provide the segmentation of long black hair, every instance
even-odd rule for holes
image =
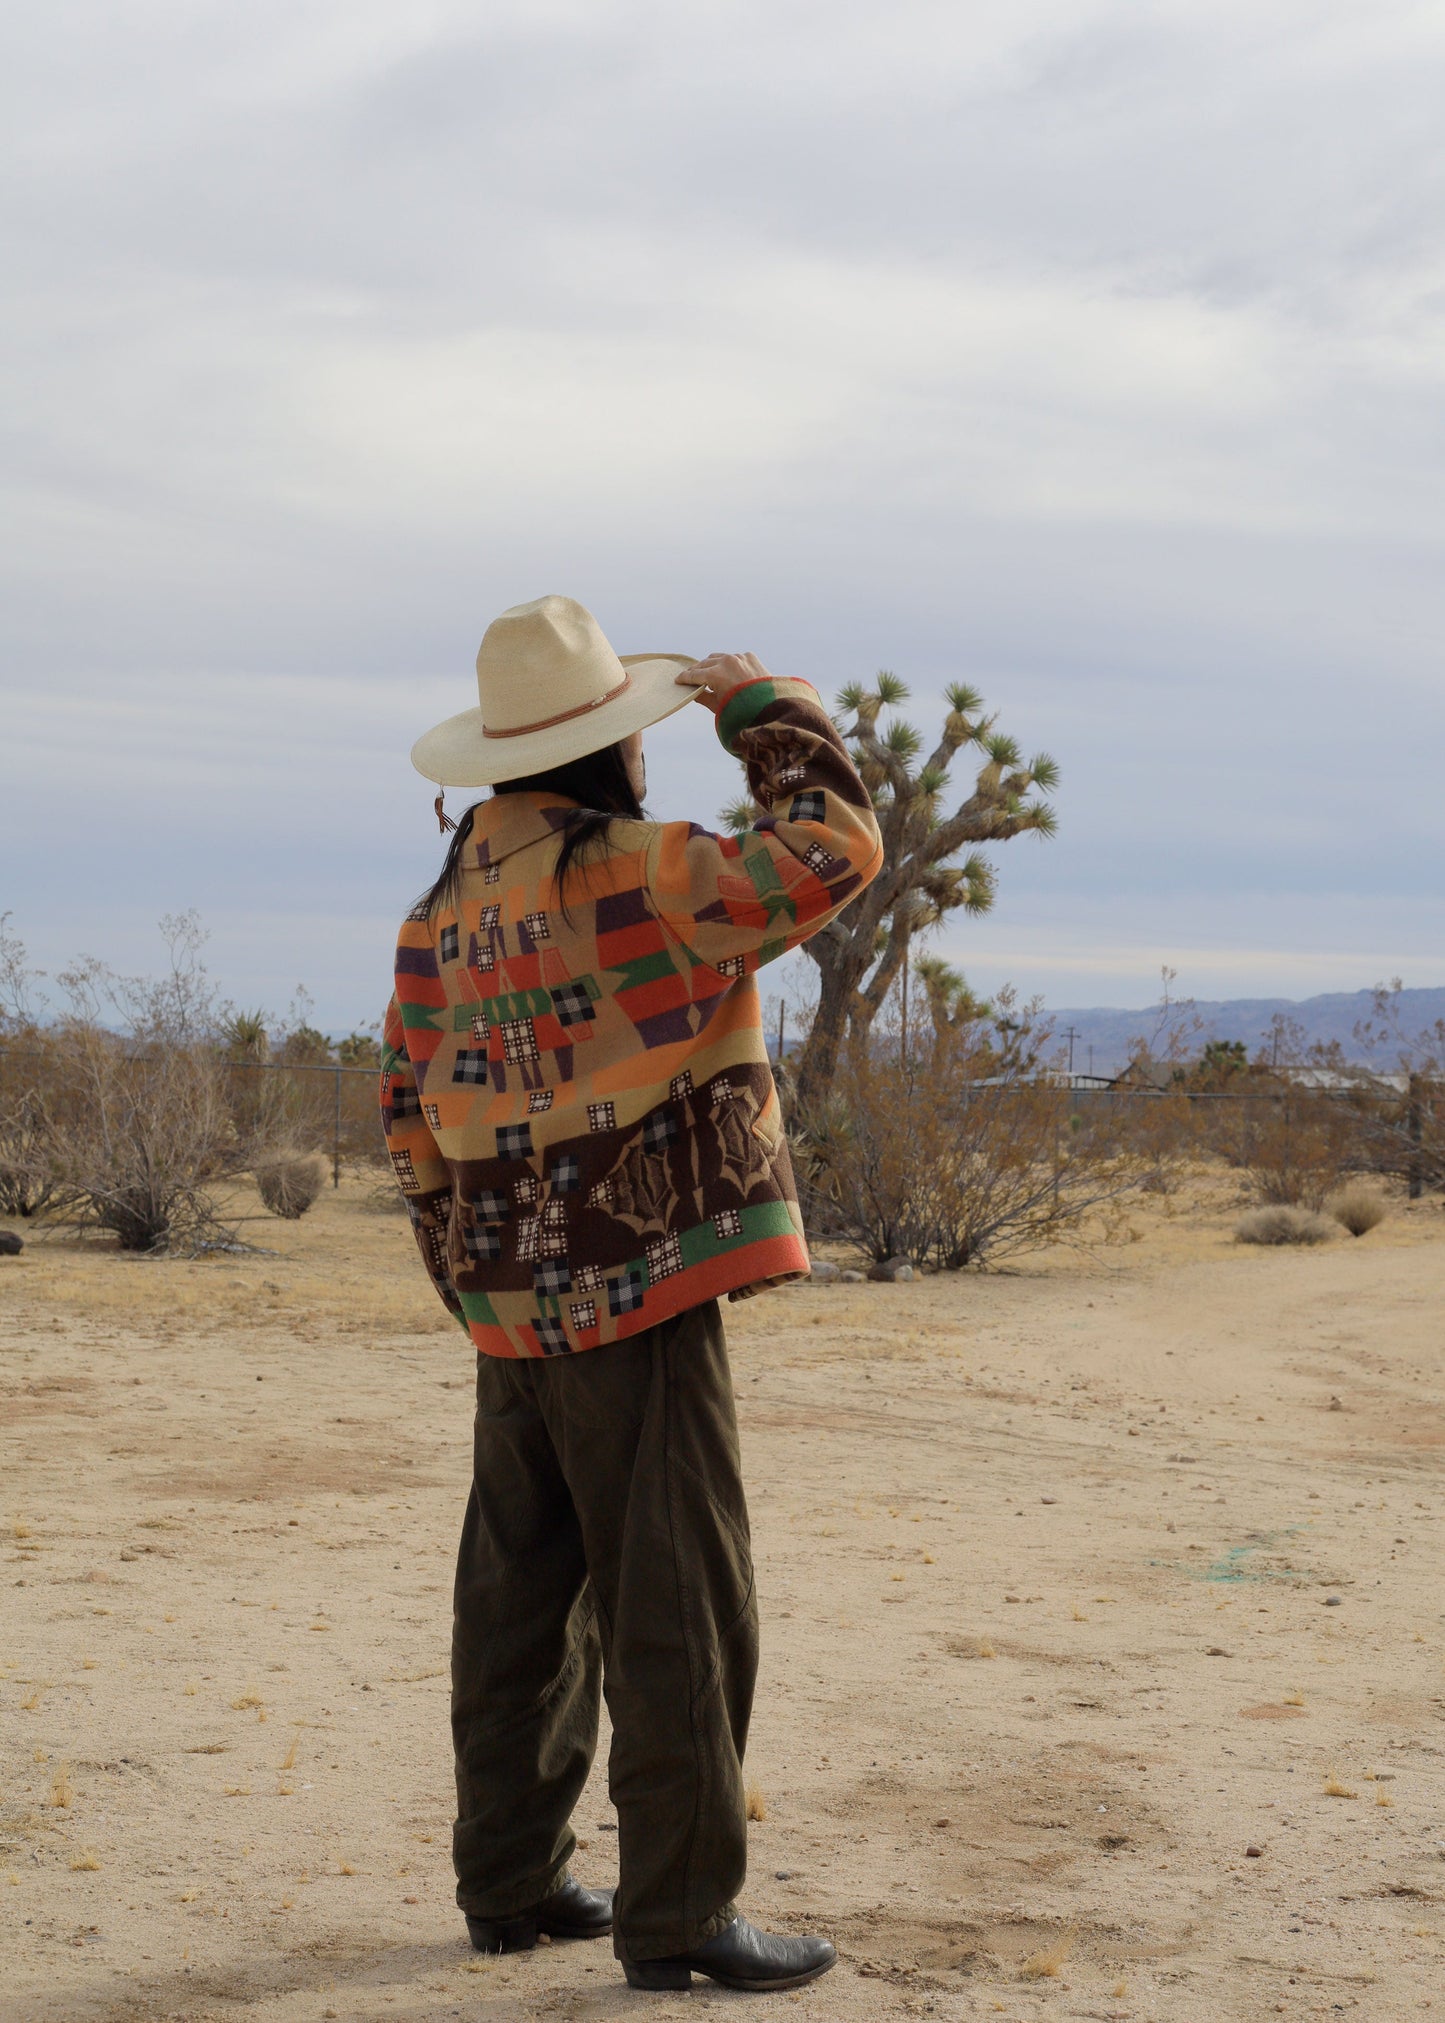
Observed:
[[[642,817],[643,810],[631,781],[620,744],[614,744],[545,771],[495,784],[494,795],[520,792],[555,793],[579,804],[565,814],[562,844],[554,874],[565,912],[565,882],[570,870],[581,865],[595,844],[605,844],[613,819]],[[461,817],[451,837],[439,876],[418,902],[430,918],[441,907],[455,907],[459,892],[462,852],[472,833],[475,814],[481,803],[474,803]]]

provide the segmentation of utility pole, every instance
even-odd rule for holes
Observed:
[[[1069,1042],[1068,1072],[1071,1078],[1073,1073],[1074,1051],[1074,1042],[1082,1036],[1071,1026],[1060,1035]]]

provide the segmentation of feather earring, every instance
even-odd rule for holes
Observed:
[[[455,830],[457,825],[454,820],[444,812],[444,788],[440,788],[434,800],[434,811],[437,817],[440,833],[444,835],[450,830]]]

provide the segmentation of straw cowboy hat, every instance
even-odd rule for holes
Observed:
[[[616,655],[591,612],[570,597],[551,595],[507,609],[487,629],[476,659],[479,706],[454,715],[426,733],[411,749],[412,764],[427,778],[443,786],[486,785],[543,771],[596,751],[670,715],[693,699],[694,689],[676,682],[678,673],[694,664],[693,657],[680,654]]]

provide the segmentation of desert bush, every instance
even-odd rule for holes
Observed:
[[[1246,1174],[1259,1201],[1320,1210],[1327,1195],[1341,1186],[1349,1175],[1371,1168],[1372,1110],[1378,1095],[1374,1079],[1347,1060],[1338,1044],[1309,1043],[1299,1023],[1277,1014],[1253,1059],[1241,1070],[1236,1049],[1226,1064],[1223,1055],[1214,1056],[1211,1074],[1199,1073],[1202,1141],[1217,1155]]]
[[[1142,1163],[1075,1110],[1071,1094],[1043,1069],[1031,1018],[1014,1019],[1012,998],[1006,994],[911,1046],[892,1022],[843,1051],[826,1102],[794,1116],[799,1181],[810,1228],[849,1240],[874,1262],[905,1255],[914,1265],[950,1270],[992,1262],[1024,1248],[1055,1242],[1076,1229],[1090,1210],[1138,1184]]]
[[[199,1241],[220,1231],[210,1187],[231,1169],[233,1140],[217,1064],[207,1048],[196,1046],[137,1045],[131,1040],[77,1021],[64,1023],[55,1038],[57,1065],[72,1100],[48,1122],[50,1168],[83,1224],[112,1233],[124,1250],[153,1251]]]
[[[46,1095],[54,1080],[54,1051],[45,1034],[39,1031],[10,1036],[0,1041],[0,1214],[27,1220],[58,1204],[62,1196],[51,1158]]]
[[[1328,1197],[1325,1203],[1326,1211],[1354,1237],[1361,1237],[1380,1224],[1388,1213],[1385,1201],[1375,1189],[1362,1183],[1355,1183],[1345,1187]]]
[[[1189,1055],[1203,1024],[1191,999],[1174,997],[1175,972],[1166,965],[1161,971],[1161,998],[1144,1016],[1144,1029],[1129,1039],[1129,1062],[1110,1093],[1092,1093],[1083,1099],[1097,1128],[1111,1133],[1120,1151],[1126,1150],[1141,1166],[1139,1185],[1143,1191],[1166,1196],[1173,1194],[1198,1151],[1199,1120],[1189,1092],[1194,1085]]]
[[[1314,1245],[1329,1240],[1334,1226],[1327,1217],[1313,1210],[1283,1203],[1277,1203],[1249,1211],[1240,1218],[1235,1229],[1236,1240],[1243,1243],[1266,1245]]]
[[[84,959],[59,977],[67,1008],[46,1030],[54,1065],[43,1116],[49,1172],[68,1198],[72,1214],[82,1225],[110,1232],[125,1250],[156,1251],[221,1236],[211,1187],[235,1167],[236,1139],[225,1096],[221,1051],[221,1012],[200,955],[205,936],[194,913],[161,921],[170,956],[167,972],[159,979],[124,977],[94,959]]]
[[[1368,1163],[1366,1143],[1368,1110],[1364,1102],[1347,1093],[1276,1083],[1252,1095],[1209,1102],[1208,1126],[1213,1148],[1229,1163],[1245,1171],[1262,1203],[1320,1209],[1327,1195],[1341,1186],[1348,1173]]]
[[[57,1200],[57,1184],[49,1167],[44,1092],[51,1075],[51,1053],[35,1000],[35,987],[24,944],[9,930],[9,915],[0,915],[0,1214],[24,1219],[35,1216]]]
[[[1419,1198],[1427,1188],[1445,1187],[1445,1019],[1421,1030],[1413,1027],[1400,979],[1375,990],[1372,1016],[1355,1028],[1355,1035],[1376,1073],[1379,1098],[1373,1118],[1372,1164],[1376,1171],[1399,1174],[1405,1181],[1410,1199]]]
[[[253,1172],[263,1203],[270,1212],[284,1219],[298,1220],[316,1200],[325,1182],[326,1170],[320,1157],[293,1154],[280,1154],[254,1165]]]

